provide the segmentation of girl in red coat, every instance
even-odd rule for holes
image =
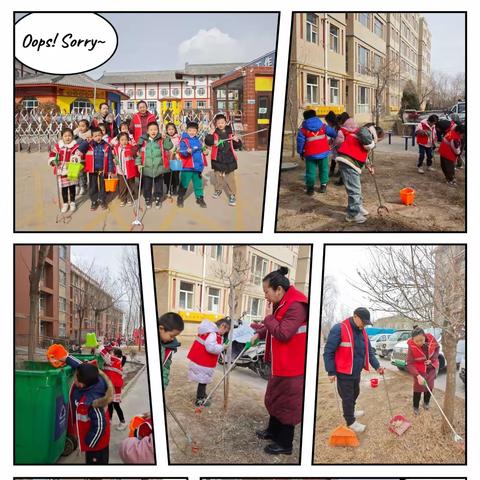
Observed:
[[[114,164],[115,162],[116,173],[119,177],[119,191],[118,195],[120,202],[120,207],[123,207],[127,204],[132,205],[136,196],[135,189],[135,179],[138,173],[138,170],[135,163],[137,148],[129,143],[129,133],[123,132],[118,135],[118,143],[113,148]]]
[[[255,432],[259,438],[274,441],[265,447],[264,452],[274,455],[281,454],[291,455],[295,426],[301,423],[302,419],[308,311],[308,299],[304,294],[291,285],[287,277],[288,270],[285,266],[270,273],[263,279],[263,288],[266,300],[273,305],[273,313],[265,317],[263,324],[251,340],[251,344],[255,344],[258,339],[266,338],[265,361],[271,363],[271,376],[268,382],[265,397],[265,404],[270,416],[268,427],[264,430]]]
[[[455,171],[458,158],[462,150],[462,143],[465,131],[465,127],[462,125],[456,125],[454,128],[449,130],[444,136],[441,142],[439,150],[442,170],[444,174],[448,185],[454,187],[456,186]]]
[[[440,347],[434,336],[415,326],[412,332],[411,338],[407,342],[408,346],[408,350],[406,363],[408,371],[413,377],[413,407],[415,416],[419,414],[419,406],[422,393],[423,393],[423,406],[425,410],[429,410],[429,405],[431,394],[423,383],[426,381],[430,390],[433,391],[434,383],[439,365],[438,356]]]

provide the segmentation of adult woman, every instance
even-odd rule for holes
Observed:
[[[439,345],[434,336],[415,326],[412,332],[411,337],[407,342],[408,346],[408,350],[406,363],[408,371],[413,377],[413,407],[415,416],[419,414],[419,406],[422,393],[423,393],[423,406],[425,410],[429,410],[429,403],[431,395],[424,383],[426,381],[430,390],[433,391],[434,385],[434,381],[436,377],[439,364],[438,359],[439,349]]]
[[[292,286],[286,276],[288,269],[282,266],[279,270],[269,273],[263,280],[263,288],[266,300],[273,305],[273,313],[266,316],[258,331],[252,338],[251,342],[255,343],[259,339],[266,339],[265,361],[271,362],[271,376],[268,382],[265,397],[265,405],[270,415],[268,427],[264,430],[255,432],[259,438],[274,441],[265,447],[265,452],[271,454],[291,454],[294,434],[294,427],[302,421],[305,362],[307,336],[308,300],[304,294]]]

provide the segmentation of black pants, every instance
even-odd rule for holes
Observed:
[[[455,178],[455,166],[456,166],[455,162],[453,162],[443,157],[440,158],[441,162],[441,167],[447,181],[452,182]]]
[[[66,186],[61,188],[63,202],[64,204],[69,203],[69,193],[70,195],[70,202],[75,202],[76,186],[77,185],[73,185],[69,186]]]
[[[166,193],[169,194],[174,194],[177,192],[180,181],[179,179],[180,177],[180,172],[178,171],[172,171],[174,172],[169,172],[164,174],[164,183],[166,187]]]
[[[422,392],[413,392],[413,406],[418,409],[419,407]],[[430,392],[427,391],[423,393],[424,399],[424,404],[428,405],[430,401],[431,396]]]
[[[124,423],[125,421],[123,412],[120,403],[116,402],[113,402],[109,403],[108,408],[110,419],[112,419],[113,411],[114,408],[115,410],[120,421],[120,422]]]
[[[199,383],[197,387],[197,400],[201,400],[205,398],[206,398],[206,384]]]
[[[355,418],[354,414],[356,401],[359,395],[360,391],[360,378],[355,378],[343,377],[337,376],[337,389],[342,401],[343,414],[348,427],[355,422]]]
[[[86,464],[108,464],[109,462],[109,448],[108,446],[102,450],[96,451],[87,451],[86,454]]]
[[[156,200],[162,200],[163,196],[163,174],[161,174],[156,177],[149,177],[144,175],[142,179],[142,183],[143,195],[146,202],[152,202],[152,187],[153,189],[153,198]]]
[[[295,428],[294,425],[289,425],[281,423],[276,417],[270,416],[269,422],[267,430],[270,432],[273,437],[273,440],[279,445],[284,448],[292,448]]]
[[[103,172],[94,172],[89,174],[89,196],[92,203],[105,203],[106,199],[104,176]]]

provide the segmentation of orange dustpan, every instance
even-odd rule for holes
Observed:
[[[346,426],[342,425],[334,429],[330,435],[328,442],[329,446],[344,447],[359,447],[360,443],[355,432]],[[340,416],[341,416],[338,394],[334,382],[333,385],[337,407],[337,410]]]

